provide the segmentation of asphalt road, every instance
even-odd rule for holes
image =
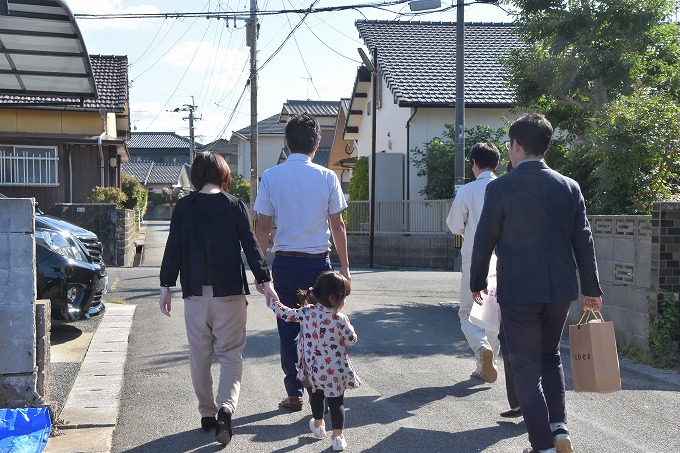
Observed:
[[[497,415],[507,408],[502,371],[496,384],[489,385],[468,379],[474,363],[461,331],[455,307],[445,302],[458,299],[460,273],[431,271],[390,271],[354,269],[352,291],[345,309],[356,329],[360,342],[348,351],[364,385],[346,393],[346,437],[349,443],[348,451],[396,452],[520,452],[529,444],[523,422],[501,420]],[[306,426],[311,414],[306,404],[302,412],[290,413],[276,407],[285,394],[280,371],[275,317],[258,293],[249,296],[248,338],[240,403],[234,419],[235,437],[227,448],[213,442],[213,435],[200,430],[195,398],[190,382],[187,345],[182,314],[183,305],[179,293],[173,293],[173,317],[163,317],[158,310],[158,267],[110,268],[111,277],[117,282],[110,297],[137,305],[130,338],[120,414],[113,438],[113,452],[209,452],[225,450],[244,452],[330,452],[330,440],[314,440]],[[680,413],[680,378],[677,373],[656,370],[622,361],[623,391],[608,395],[573,393],[570,378],[568,359],[564,369],[567,376],[569,425],[577,452],[680,452],[678,417]]]

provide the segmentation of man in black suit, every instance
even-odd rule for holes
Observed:
[[[524,453],[563,453],[574,452],[566,426],[565,385],[559,346],[570,305],[578,296],[577,268],[579,275],[584,308],[601,309],[602,299],[592,236],[581,191],[577,183],[549,168],[542,159],[552,138],[553,128],[543,115],[529,114],[518,118],[509,129],[509,156],[515,170],[487,185],[485,202],[475,237],[472,255],[470,284],[475,301],[481,301],[480,292],[485,290],[490,256],[495,249],[497,257],[497,298],[501,308],[501,317],[514,376],[515,387],[528,432],[531,445]]]

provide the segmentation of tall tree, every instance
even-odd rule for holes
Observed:
[[[679,199],[680,191],[674,172],[680,167],[677,140],[680,123],[680,29],[672,19],[676,9],[675,0],[505,0],[514,7],[518,34],[527,47],[512,51],[504,61],[510,85],[516,89],[518,108],[543,112],[559,128],[562,146],[557,168],[580,181],[592,213],[611,214],[649,213],[652,202]]]

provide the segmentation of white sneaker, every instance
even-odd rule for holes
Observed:
[[[316,427],[314,421],[316,421],[312,418],[309,422],[309,426],[310,430],[315,437],[318,438],[324,438],[326,434],[325,427],[324,423],[321,427]]]
[[[340,435],[342,436],[332,438],[332,445],[333,451],[343,451],[347,446],[347,442],[344,437],[344,435]]]

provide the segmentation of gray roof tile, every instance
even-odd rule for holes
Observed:
[[[152,162],[130,162],[123,163],[121,168],[122,172],[131,175],[144,185],[149,184],[164,184],[173,185],[179,182],[182,170],[186,167],[189,174],[189,168],[188,164],[160,164]]]
[[[121,164],[121,168],[122,172],[132,176],[136,178],[140,183],[145,185],[150,172],[153,167],[154,163],[152,162],[127,162]]]
[[[70,98],[0,95],[0,104],[21,104],[38,105],[48,103],[68,103],[74,105],[68,107],[74,109],[86,109],[90,110],[104,108],[109,111],[118,112],[123,112],[126,107],[128,80],[128,56],[117,56],[89,55],[97,88],[98,99],[85,99],[82,107],[78,106],[79,100]]]
[[[258,135],[285,135],[285,124],[279,124],[279,114],[276,114],[258,122]],[[248,126],[238,130],[237,133],[247,137],[251,136],[250,135],[250,126]]]
[[[299,114],[306,111],[306,112],[315,117],[337,117],[340,105],[339,101],[328,101],[296,100],[288,100],[283,106],[283,111],[288,113],[289,116]]]
[[[361,37],[371,51],[376,46],[378,50],[378,68],[387,82],[396,102],[400,105],[425,104],[455,105],[456,77],[456,23],[437,22],[357,21],[356,26]],[[465,23],[465,86],[466,105],[508,106],[514,103],[514,92],[504,82],[504,72],[499,60],[509,49],[523,47],[513,31],[514,25],[507,23]]]
[[[132,132],[130,139],[126,143],[128,149],[180,149],[185,150],[190,148],[190,140],[184,137],[180,136],[173,132]],[[197,148],[201,145],[197,144]]]

